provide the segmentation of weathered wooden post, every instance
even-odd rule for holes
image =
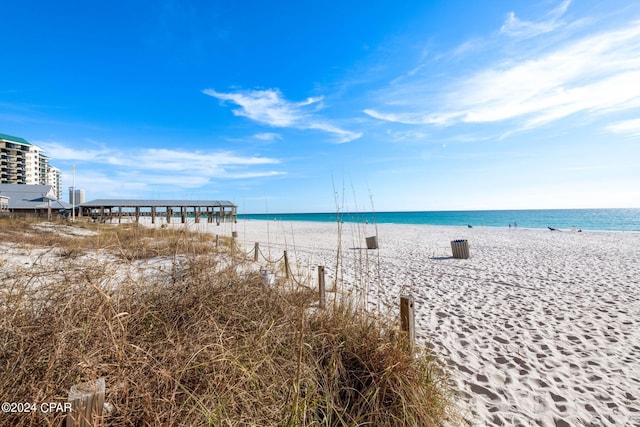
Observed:
[[[318,266],[318,277],[319,299],[319,308],[324,309],[326,305],[325,279],[325,267],[323,266]]]
[[[103,412],[105,395],[105,378],[100,378],[95,381],[85,382],[72,386],[69,393],[68,400],[71,404],[71,411],[66,418],[66,427],[90,427],[98,425]]]
[[[259,257],[259,242],[255,242],[254,249],[254,262],[257,262]]]
[[[400,296],[400,311],[401,329],[408,334],[408,339],[409,349],[412,353],[414,348],[415,342],[415,323],[414,304],[414,300],[412,296]]]
[[[215,237],[215,247],[218,248],[219,246],[219,235],[216,234]]]
[[[156,209],[155,207],[151,207],[151,223],[154,224],[155,224]]]
[[[289,277],[289,264],[288,259],[287,252],[288,251],[284,250],[283,258],[284,258],[285,277],[287,280]]]

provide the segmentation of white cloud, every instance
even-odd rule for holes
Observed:
[[[526,21],[522,21],[516,16],[514,12],[510,12],[500,30],[500,32],[514,37],[527,38],[535,36],[553,31],[565,23],[559,19],[564,15],[572,0],[565,0],[556,8],[551,11],[548,15],[548,20],[538,22]]]
[[[232,110],[234,115],[245,117],[257,122],[266,124],[274,127],[291,128],[306,130],[312,129],[321,130],[337,136],[337,142],[348,142],[359,138],[362,134],[343,129],[317,117],[315,113],[322,108],[322,97],[309,98],[300,102],[291,102],[284,99],[280,91],[271,89],[265,90],[251,90],[232,93],[226,93],[218,92],[212,89],[207,89],[202,92],[223,101],[228,101],[236,104],[239,108]]]
[[[34,142],[35,145],[39,146],[45,150],[47,156],[58,160],[96,161],[104,158],[104,157],[109,152],[105,149],[97,150],[77,149],[69,147],[62,143],[56,142],[38,141]]]
[[[447,125],[457,114],[427,114],[419,112],[413,113],[382,113],[376,110],[370,109],[365,109],[364,113],[374,118],[385,121],[407,124],[422,125]]]
[[[209,183],[211,179],[239,179],[276,176],[286,172],[273,170],[263,170],[264,166],[280,164],[279,160],[273,158],[256,156],[242,156],[229,151],[188,151],[168,149],[147,149],[120,151],[107,149],[99,150],[77,150],[60,142],[50,143],[43,142],[41,146],[46,147],[51,158],[57,161],[74,161],[80,170],[94,170],[95,180],[91,185],[99,186],[118,181],[120,187],[134,189],[158,184],[176,187],[195,188]],[[108,170],[108,174],[96,172]]]
[[[281,140],[282,138],[281,134],[268,132],[266,133],[259,133],[252,136],[256,139],[264,141],[268,141]]]
[[[578,113],[598,114],[640,107],[640,49],[640,22],[634,21],[619,29],[606,31],[569,41],[560,46],[538,53],[533,57],[523,52],[523,59],[503,59],[470,74],[453,79],[452,83],[434,88],[430,76],[426,74],[387,89],[379,97],[384,100],[383,107],[365,109],[365,114],[380,120],[419,125],[452,125],[458,123],[490,123],[517,119],[516,128],[533,128]]]
[[[620,121],[612,124],[606,127],[607,130],[611,132],[616,133],[628,134],[634,136],[640,136],[640,119],[632,119],[630,120]]]

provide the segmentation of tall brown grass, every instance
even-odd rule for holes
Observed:
[[[53,264],[29,265],[18,270],[6,263],[0,265],[0,402],[64,402],[72,385],[102,377],[106,378],[106,400],[113,408],[105,412],[98,425],[121,426],[169,425],[174,426],[438,426],[456,420],[445,373],[433,355],[425,350],[413,356],[407,350],[406,340],[393,321],[378,318],[340,304],[329,310],[317,310],[314,293],[305,288],[292,291],[289,286],[267,286],[241,259],[229,263],[229,250],[213,248],[210,237],[184,231],[90,225],[98,234],[82,238],[34,235],[31,223],[0,223],[0,234],[5,245],[36,246],[42,243],[59,249]],[[121,274],[115,286],[104,286],[133,262],[151,258],[172,261],[179,255],[186,261],[178,268],[157,271],[156,275]],[[61,426],[65,413],[34,413],[24,414],[0,413],[0,425],[33,426]],[[88,265],[82,254],[88,251],[110,254],[102,265],[100,256]],[[75,251],[75,256],[64,256],[64,251]]]

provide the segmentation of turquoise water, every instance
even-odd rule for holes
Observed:
[[[640,231],[640,209],[554,209],[552,210],[506,210],[484,211],[380,212],[340,213],[340,220],[347,222],[392,223],[399,224],[428,224],[432,225],[501,227],[516,226],[522,228],[545,228],[549,227],[568,230],[572,228],[593,231]],[[336,222],[338,217],[336,213],[288,213],[284,214],[239,214],[237,219],[248,219],[294,221]]]

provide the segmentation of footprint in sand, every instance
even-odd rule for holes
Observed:
[[[493,339],[494,340],[502,344],[508,344],[509,342],[510,341],[506,339],[499,336],[494,336]]]
[[[501,400],[499,396],[485,387],[482,386],[474,383],[472,383],[471,386],[471,390],[476,394],[482,395],[487,397],[488,398],[493,402],[498,402]]]

